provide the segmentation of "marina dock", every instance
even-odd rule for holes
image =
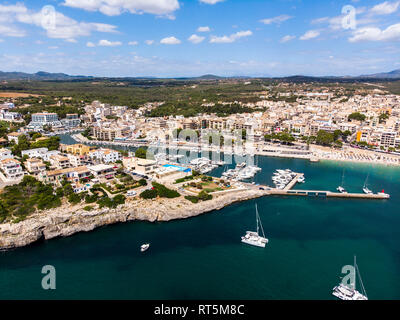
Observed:
[[[390,198],[390,196],[386,194],[375,194],[353,193],[341,193],[328,191],[312,190],[281,190],[273,189],[268,192],[272,195],[278,195],[301,196],[319,197],[344,198],[365,199],[386,200]]]
[[[368,199],[381,200],[386,200],[390,198],[390,195],[381,193],[374,194],[356,193],[344,193],[328,191],[320,190],[293,190],[299,179],[305,175],[301,173],[296,173],[296,175],[283,190],[272,188],[269,190],[269,194],[274,195],[304,196],[315,197],[338,198]]]

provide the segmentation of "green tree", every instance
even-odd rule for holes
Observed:
[[[320,130],[317,135],[316,142],[317,144],[325,146],[331,146],[334,141],[334,135],[323,130]]]
[[[336,141],[343,135],[343,132],[340,130],[335,130],[333,134],[333,138],[335,142]]]
[[[365,115],[358,112],[353,112],[355,113],[350,114],[348,118],[349,121],[355,120],[358,121],[365,121],[366,117]]]
[[[146,159],[147,155],[147,150],[143,148],[138,148],[135,152],[135,157],[143,159]]]
[[[152,199],[156,198],[158,194],[156,190],[154,189],[151,189],[143,191],[140,195],[141,198],[146,199]]]

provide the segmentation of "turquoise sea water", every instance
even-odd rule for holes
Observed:
[[[345,168],[345,185],[350,192],[360,192],[369,172],[369,188],[375,192],[383,189],[391,195],[391,199],[382,201],[284,197],[267,197],[257,200],[261,218],[270,244],[264,249],[247,246],[240,242],[240,238],[246,231],[255,229],[254,201],[235,204],[224,209],[187,220],[162,223],[135,222],[105,227],[89,233],[81,233],[71,237],[41,242],[25,248],[0,253],[0,299],[62,299],[293,299],[332,299],[331,290],[339,282],[342,266],[353,263],[353,255],[357,254],[357,260],[366,290],[370,299],[400,299],[400,168],[328,162],[314,163],[301,160],[259,157],[258,164],[264,169],[256,178],[256,183],[271,184],[271,175],[275,169],[286,168],[305,173],[306,183],[297,188],[333,190],[341,183],[343,168]],[[41,268],[45,265],[54,265],[57,272],[57,288],[54,292],[41,289]],[[139,252],[140,244],[151,241],[151,248],[144,255]],[[212,174],[219,175],[224,168],[219,168]]]

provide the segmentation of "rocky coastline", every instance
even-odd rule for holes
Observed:
[[[16,223],[8,223],[0,224],[0,250],[8,250],[26,246],[32,244],[41,239],[48,240],[60,237],[67,237],[80,232],[89,232],[97,228],[108,225],[138,220],[138,221],[161,222],[191,218],[209,212],[221,209],[234,203],[257,198],[268,195],[268,191],[251,189],[233,193],[215,196],[212,200],[195,204],[191,203],[182,197],[177,199],[133,200],[129,200],[126,204],[122,205],[115,209],[101,208],[95,208],[91,211],[85,211],[82,206],[78,206],[64,205],[60,208],[38,212],[30,216],[23,221]]]

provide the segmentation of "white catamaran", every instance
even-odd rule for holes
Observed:
[[[356,261],[356,256],[354,256],[354,267],[356,272],[354,280],[354,284],[350,285],[352,286],[346,286],[348,285],[342,283],[335,287],[334,288],[332,294],[336,297],[342,300],[368,300],[368,298],[364,287],[358,267]],[[361,288],[362,293],[356,290],[356,282],[357,274],[360,280]]]
[[[259,247],[265,248],[266,244],[268,243],[268,239],[265,236],[263,228],[260,217],[259,216],[257,204],[256,205],[256,214],[257,232],[247,231],[246,235],[241,238],[241,241],[246,244]],[[261,227],[262,236],[260,236],[259,231]]]

